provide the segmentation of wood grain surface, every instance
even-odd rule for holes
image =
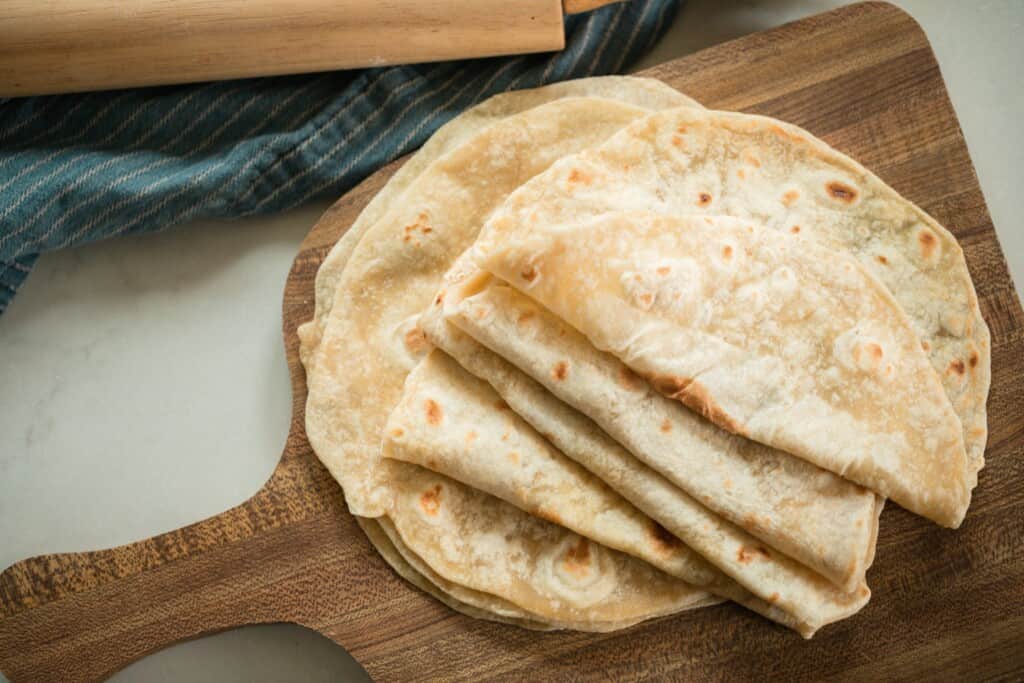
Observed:
[[[305,379],[297,355],[296,325],[312,316],[314,273],[329,248],[396,167],[386,167],[336,203],[309,234],[296,258],[284,293],[283,329],[294,394],[291,431],[280,463],[265,487],[249,501],[214,518],[138,543],[100,552],[42,556],[21,562],[0,574],[0,669],[14,681],[99,680],[134,660],[171,643],[244,624],[291,621],[319,631],[347,648],[377,681],[638,679],[664,678],[735,680],[748,678],[957,679],[1024,676],[1024,455],[1024,319],[956,118],[927,39],[913,20],[892,6],[872,3],[852,6],[712,48],[646,71],[712,106],[770,115],[801,125],[856,158],[951,229],[962,243],[992,335],[993,369],[987,462],[965,523],[959,531],[944,530],[891,504],[882,516],[877,558],[868,576],[874,597],[861,614],[826,628],[810,642],[730,604],[699,610],[610,634],[538,633],[471,619],[455,613],[400,580],[374,552],[346,510],[341,491],[315,458],[304,436]]]
[[[320,71],[557,50],[565,46],[561,0],[269,0],[37,0],[4,0],[0,17],[0,96],[10,97]]]

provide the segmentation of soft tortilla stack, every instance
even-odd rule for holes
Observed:
[[[809,637],[822,626],[856,613],[870,599],[865,574],[874,557],[879,515],[885,498],[948,527],[960,525],[983,462],[989,370],[989,338],[959,246],[947,231],[864,169],[800,129],[761,117],[710,111],[655,80],[609,76],[497,96],[451,121],[397,172],[326,258],[317,276],[315,318],[299,330],[308,383],[307,434],[318,456],[344,488],[347,503],[383,557],[406,579],[463,613],[539,629],[607,630],[728,599]]]

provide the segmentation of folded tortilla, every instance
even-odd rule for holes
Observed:
[[[454,368],[452,361],[422,364],[410,379],[403,402],[408,410],[397,409],[391,420],[404,426],[403,438],[385,446],[385,454],[418,462],[466,481],[535,514],[551,518],[577,532],[640,557],[671,573],[686,564],[664,562],[667,548],[698,553],[718,567],[710,578],[707,570],[676,575],[810,636],[819,627],[853,614],[867,602],[870,594],[861,582],[852,594],[839,590],[827,580],[718,517],[625,451],[587,418],[560,401],[513,366],[438,316],[427,314],[420,322],[430,339],[453,355],[466,370],[489,383],[490,387]],[[459,406],[459,424],[444,424],[452,438],[417,421],[416,403],[429,395],[446,395],[448,402]],[[629,523],[615,522],[608,509],[633,519],[637,514],[622,499],[632,503],[648,517]],[[471,441],[457,439],[460,426],[476,435]],[[518,435],[514,458],[507,457],[514,435]],[[499,395],[517,415],[510,416]],[[686,545],[680,547],[673,533]]]
[[[701,504],[750,535],[814,570],[848,593],[859,586],[870,563],[877,531],[877,497],[867,490],[789,454],[736,436],[701,419],[677,402],[661,395],[612,355],[596,350],[583,335],[535,302],[498,279],[471,275],[444,295],[444,316],[472,337],[509,361],[560,399],[585,414],[643,464],[660,474]]]
[[[531,619],[558,627],[597,632],[624,627],[640,621],[710,604],[709,594],[632,557],[597,544],[562,527],[533,516],[490,495],[433,472],[405,463],[396,462],[396,493],[392,513],[381,519],[381,525],[401,539],[401,547],[422,561],[419,572],[435,576],[451,594],[449,583],[499,599],[476,604],[482,606],[509,605],[530,615]],[[460,599],[468,603],[473,593],[458,593]]]
[[[569,80],[537,88],[500,93],[463,112],[438,129],[388,180],[334,245],[317,270],[314,289],[315,306],[313,319],[299,327],[300,349],[304,365],[310,367],[314,360],[312,353],[319,344],[334,302],[336,289],[349,257],[366,231],[385,216],[394,203],[401,202],[406,191],[433,163],[493,124],[535,107],[569,97],[590,97],[619,101],[654,111],[681,106],[699,106],[695,102],[664,83],[655,79],[613,75]]]
[[[616,210],[647,210],[668,215],[727,215],[753,221],[777,232],[802,235],[822,245],[851,255],[886,286],[907,315],[962,424],[963,439],[974,473],[983,466],[987,430],[985,405],[991,376],[990,339],[961,249],[951,233],[865,168],[798,127],[769,118],[745,114],[682,108],[653,114],[598,146],[564,158],[517,190],[492,217],[480,238],[502,240]]]
[[[613,552],[610,567],[622,567],[610,581],[612,590],[601,603],[582,607],[572,605],[552,589],[545,570],[565,549],[577,547],[578,537],[507,505],[494,507],[495,499],[411,465],[380,459],[380,442],[385,418],[400,396],[403,379],[429,346],[413,324],[420,311],[427,306],[445,270],[473,239],[489,212],[513,189],[563,155],[597,143],[649,111],[626,103],[679,106],[692,100],[642,79],[623,79],[613,98],[563,97],[487,126],[429,164],[360,239],[337,247],[347,263],[337,279],[330,312],[324,316],[322,338],[314,333],[304,337],[308,390],[306,431],[314,450],[343,487],[350,510],[389,523],[406,551],[442,580],[484,593],[514,606],[538,622],[584,629],[629,623],[700,604],[707,594],[655,571],[640,561]],[[465,525],[425,524],[416,502],[432,496],[439,485],[450,507],[464,511]],[[526,539],[509,539],[498,544],[504,551],[492,552],[495,539],[522,525],[529,531]],[[489,567],[485,576],[466,574],[473,567]],[[601,557],[612,551],[594,550]]]
[[[724,429],[790,453],[886,496],[908,509],[949,527],[957,527],[965,514],[976,479],[966,457],[960,423],[905,314],[886,289],[853,258],[796,235],[787,235],[730,217],[672,217],[644,212],[623,212],[484,247],[481,265],[521,290],[582,332],[595,347],[610,352],[667,396],[678,400]]]

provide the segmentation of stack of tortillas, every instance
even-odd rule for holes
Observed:
[[[864,168],[799,128],[763,117],[708,110],[656,80],[608,76],[497,96],[449,122],[398,170],[332,250],[317,274],[315,319],[299,328],[308,385],[306,432],[316,453],[343,487],[348,506],[380,552],[403,577],[462,613],[535,628],[616,629],[647,619],[729,599],[805,635],[861,609],[871,596],[864,576],[873,559],[880,511],[885,498],[948,528],[963,521],[983,460],[990,367],[989,338],[961,249],[948,231]]]

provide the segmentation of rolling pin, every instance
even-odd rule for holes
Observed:
[[[0,97],[10,97],[180,83],[559,50],[564,47],[563,15],[593,9],[615,0],[4,0],[0,5]]]

